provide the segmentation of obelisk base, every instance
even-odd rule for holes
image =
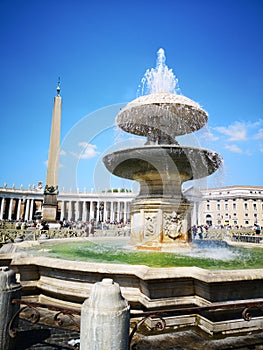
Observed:
[[[43,204],[43,212],[42,219],[47,222],[50,223],[55,223],[57,220],[57,206],[46,205],[45,207]]]
[[[57,220],[58,205],[57,201],[57,197],[58,191],[56,187],[49,187],[49,188],[46,186],[44,194],[44,199],[42,215],[42,220],[43,220],[49,223],[55,223]]]

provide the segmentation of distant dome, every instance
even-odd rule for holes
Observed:
[[[173,137],[190,133],[200,129],[206,124],[208,117],[207,113],[194,101],[182,95],[158,92],[142,96],[128,103],[118,114],[116,118],[116,122],[119,127],[128,132],[138,135],[145,136],[152,130],[158,130]]]

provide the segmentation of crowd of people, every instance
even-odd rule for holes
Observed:
[[[95,234],[95,230],[101,230],[105,231],[109,230],[116,231],[116,235],[123,235],[128,236],[130,233],[130,223],[119,222],[113,221],[115,222],[106,221],[108,222],[96,222],[95,220],[85,221],[87,222],[68,220],[64,219],[51,227],[60,230],[68,229],[69,231],[82,230],[85,237],[91,236]],[[261,227],[256,222],[253,226],[248,228],[240,226],[221,226],[197,225],[193,225],[191,229],[192,239],[202,239],[206,238],[210,230],[218,230],[223,229],[228,231],[232,230],[236,230],[249,229],[251,233],[260,236],[261,232]],[[15,229],[18,230],[34,229],[35,228],[41,231],[46,231],[50,229],[50,225],[44,220],[34,220],[29,222],[20,220],[19,221],[11,222],[7,220],[2,220],[0,223],[0,228],[4,228],[8,224],[12,224]]]
[[[107,231],[109,230],[116,231],[116,235],[129,235],[130,229],[129,223],[119,222],[116,221],[112,222],[109,221],[105,222],[96,222],[95,220],[85,221],[87,222],[68,220],[64,219],[63,221],[60,221],[54,224],[49,224],[47,221],[43,220],[23,221],[21,220],[13,222],[8,221],[8,220],[0,222],[0,228],[5,228],[11,225],[11,227],[17,230],[29,230],[36,229],[42,232],[51,229],[74,231],[82,231],[85,237],[91,236],[95,234],[95,230],[100,230]]]
[[[236,225],[237,226],[232,227],[232,226],[218,226],[198,225],[194,225],[191,229],[192,237],[193,241],[195,239],[202,239],[208,235],[209,230],[223,230],[223,229],[228,231],[233,230],[241,230],[246,229],[244,230],[249,230],[251,234],[254,234],[259,236],[261,233],[261,226],[256,223],[255,222],[254,226],[243,228],[241,225],[240,227]]]

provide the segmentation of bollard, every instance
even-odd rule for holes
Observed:
[[[83,303],[81,311],[80,350],[129,350],[129,329],[130,307],[127,301],[122,296],[119,284],[115,283],[112,279],[106,278],[94,285],[91,291],[90,297]]]
[[[16,282],[15,273],[14,271],[9,269],[6,265],[0,268],[0,350],[11,350],[15,349],[15,339],[10,337],[8,330],[9,324],[13,316],[19,308],[19,305],[12,304],[11,302],[13,298],[20,298],[21,294],[21,284]]]

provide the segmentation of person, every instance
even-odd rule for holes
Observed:
[[[197,233],[199,237],[199,239],[203,239],[203,230],[201,225],[197,227]]]
[[[195,224],[192,229],[192,239],[196,239],[197,233],[197,228]]]
[[[255,232],[256,236],[260,236],[261,230],[260,226],[257,224],[255,224]],[[260,237],[256,237],[256,243],[260,243]]]
[[[84,236],[87,237],[89,236],[90,230],[90,224],[88,221],[85,225],[84,232]]]

